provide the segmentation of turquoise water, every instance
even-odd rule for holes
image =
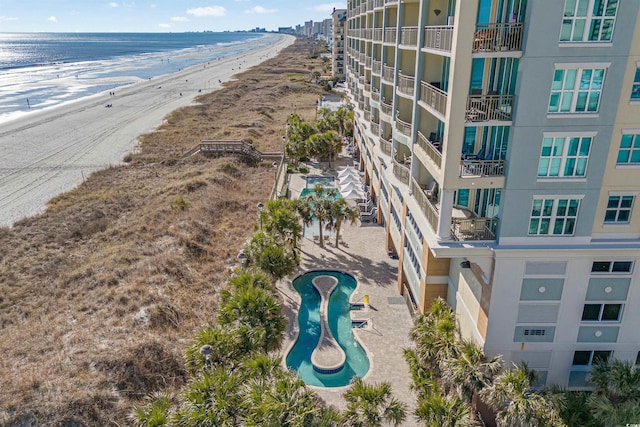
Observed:
[[[332,177],[310,176],[306,178],[306,184],[307,188],[312,188],[316,185],[321,185],[325,187],[334,187],[335,180],[336,179]]]
[[[333,271],[313,271],[300,276],[293,281],[294,288],[300,293],[302,300],[298,315],[298,319],[300,330],[297,341],[287,356],[286,363],[289,368],[296,370],[305,383],[315,386],[328,387],[336,387],[348,385],[353,376],[363,377],[369,370],[370,363],[365,351],[355,340],[351,324],[349,299],[357,285],[355,278],[349,274]],[[329,327],[335,339],[345,352],[346,356],[346,361],[343,369],[339,373],[328,375],[322,375],[315,372],[311,363],[311,354],[319,342],[321,330],[319,309],[320,305],[320,295],[313,286],[312,279],[320,275],[329,275],[337,278],[339,282],[337,286],[330,296],[328,316]]]

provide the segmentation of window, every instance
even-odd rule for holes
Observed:
[[[554,73],[552,88],[548,111],[550,113],[598,112],[599,103],[605,72],[604,68],[587,69],[579,68],[577,69],[556,69]]]
[[[573,235],[579,206],[579,199],[534,199],[533,202],[528,235]]]
[[[524,329],[523,334],[525,336],[544,336],[546,332],[546,330],[544,329]]]
[[[590,42],[611,41],[617,9],[618,0],[566,0],[562,25],[560,40],[572,42],[582,42],[586,41]]]
[[[612,351],[575,351],[572,366],[583,366],[587,367],[595,364],[609,361],[612,355]]]
[[[591,272],[600,273],[631,273],[633,265],[633,261],[593,261]]]
[[[640,135],[634,134],[623,134],[621,140],[620,147],[617,158],[617,164],[640,164]]]
[[[616,322],[620,321],[622,312],[622,304],[585,304],[583,310],[582,321],[607,321]]]
[[[640,100],[640,68],[636,68],[636,71],[634,81],[632,88],[631,96],[631,100]]]
[[[604,223],[612,223],[625,224],[629,222],[634,199],[634,196],[610,196],[608,200],[607,209],[606,208]]]
[[[543,140],[542,149],[538,169],[538,177],[585,177],[592,137],[545,137]]]

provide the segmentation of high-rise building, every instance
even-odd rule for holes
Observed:
[[[640,208],[640,93],[640,2],[634,1],[600,0],[349,0],[347,20],[347,85],[356,110],[355,134],[362,168],[378,209],[378,222],[386,226],[388,252],[399,259],[398,287],[412,309],[425,313],[435,297],[443,297],[455,311],[463,337],[476,341],[488,355],[502,354],[507,362],[525,362],[540,374],[540,383],[582,388],[592,363],[607,357],[640,362]]]
[[[347,12],[346,9],[334,9],[331,15],[332,19],[332,45],[331,43],[332,51],[332,76],[342,81],[345,79],[345,39],[346,41],[345,30],[346,16]]]

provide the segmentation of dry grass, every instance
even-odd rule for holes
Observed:
[[[200,97],[201,105],[182,109],[169,116],[160,131],[143,136],[139,152],[127,156],[128,166],[107,169],[91,176],[81,187],[52,199],[46,214],[18,222],[12,229],[0,227],[0,425],[124,425],[134,402],[158,389],[177,388],[185,382],[183,351],[197,330],[212,322],[219,287],[224,282],[240,248],[255,226],[257,202],[266,199],[274,182],[272,164],[248,165],[235,158],[208,159],[198,156],[183,159],[180,155],[203,139],[250,139],[262,151],[280,151],[286,118],[295,104],[298,112],[312,119],[320,88],[298,78],[312,61],[319,67],[320,61],[309,59],[310,42],[300,40],[276,57],[241,75],[218,92]],[[295,82],[285,75],[295,73]]]

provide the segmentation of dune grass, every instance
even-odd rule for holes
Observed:
[[[312,42],[300,39],[281,54],[239,75],[217,92],[200,96],[200,105],[183,108],[171,114],[157,131],[143,136],[138,150],[126,156],[127,164],[94,173],[80,187],[52,199],[45,214],[19,221],[11,228],[0,229],[0,425],[124,425],[134,403],[157,390],[177,389],[186,381],[183,352],[199,329],[213,322],[219,288],[225,283],[242,245],[256,227],[256,204],[268,198],[274,177],[271,161],[252,166],[235,157],[207,158],[200,155],[181,157],[202,139],[249,139],[261,151],[281,151],[286,119],[295,104],[296,112],[312,120],[320,87],[309,82],[309,78],[292,80],[279,70],[302,75],[311,63],[318,69],[322,61],[311,58]]]

